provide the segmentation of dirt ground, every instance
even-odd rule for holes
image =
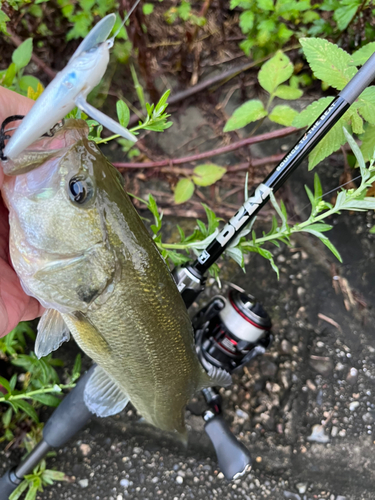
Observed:
[[[195,399],[186,411],[189,439],[188,449],[184,450],[166,435],[141,422],[131,406],[113,418],[101,419],[93,417],[86,429],[48,460],[48,467],[64,471],[70,480],[46,489],[39,499],[153,500],[160,498],[171,500],[219,498],[223,499],[368,500],[373,498],[375,450],[375,379],[374,292],[375,272],[374,237],[367,232],[375,224],[373,214],[345,214],[329,221],[335,226],[329,236],[344,258],[341,266],[323,244],[306,234],[294,239],[294,247],[275,249],[275,259],[280,268],[279,281],[267,262],[257,255],[251,257],[245,274],[232,262],[226,262],[221,269],[225,287],[221,292],[212,283],[200,299],[201,305],[215,294],[225,292],[228,280],[244,288],[262,303],[272,318],[275,341],[267,353],[234,378],[233,386],[223,391],[225,417],[234,433],[251,451],[254,461],[252,473],[230,484],[226,481],[218,468],[213,448],[203,430],[203,419],[196,414],[201,403]],[[184,110],[179,123],[157,139],[158,148],[167,155],[195,133],[205,111],[191,102]],[[308,215],[307,200],[302,184],[312,184],[313,176],[304,164],[288,182],[283,195],[295,209],[294,219]],[[338,185],[342,169],[342,157],[337,157],[318,166],[325,192]],[[252,147],[251,152],[259,157],[282,151],[296,139],[290,138]],[[0,473],[18,460],[17,451],[0,454]],[[167,217],[166,232],[173,237],[176,223],[192,228],[193,221]],[[61,348],[61,357],[73,360],[78,348],[72,343]],[[238,158],[227,156],[216,161],[222,165],[238,162]],[[258,231],[267,227],[267,221],[259,220]],[[229,115],[235,105],[235,98],[225,110]],[[141,183],[140,191],[149,189],[149,184]],[[162,189],[154,180],[154,189]]]

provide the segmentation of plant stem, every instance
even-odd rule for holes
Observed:
[[[201,153],[181,158],[167,159],[155,162],[133,163],[123,163],[117,162],[112,164],[118,168],[151,168],[175,165],[201,160],[236,150],[242,147],[257,143],[291,135],[302,130],[292,127],[285,127],[285,128],[271,132],[266,133],[240,140],[225,146]]]
[[[12,395],[7,399],[4,397],[0,397],[0,403],[3,402],[20,399],[30,399],[30,396],[38,394],[44,394],[54,392],[59,392],[55,390],[55,386],[51,386],[53,387],[47,387],[29,392],[16,395]],[[76,384],[67,384],[65,385],[60,385],[58,386],[61,390],[66,389],[74,388]]]

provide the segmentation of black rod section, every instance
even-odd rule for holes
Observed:
[[[203,276],[210,267],[222,254],[228,246],[253,219],[262,207],[268,202],[271,192],[276,192],[285,182],[292,173],[339,120],[355,100],[372,81],[375,77],[375,52],[339,94],[304,134],[284,158],[267,177],[264,182],[259,185],[251,196],[230,220],[219,234],[199,256],[197,260],[189,267],[189,271],[195,273],[199,276]]]

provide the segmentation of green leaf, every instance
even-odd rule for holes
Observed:
[[[263,11],[273,11],[274,9],[274,4],[273,0],[257,0],[257,7]]]
[[[18,500],[26,489],[28,488],[29,484],[30,483],[26,480],[25,480],[21,482],[17,487],[11,494],[9,497],[9,500]]]
[[[309,162],[308,169],[311,170],[321,161],[328,156],[339,149],[346,141],[345,136],[343,132],[343,126],[345,125],[345,121],[342,117],[331,130],[315,147],[312,151],[309,156]]]
[[[10,20],[8,16],[1,10],[0,11],[0,32],[5,33],[3,34],[8,34],[6,30],[6,22],[8,22]]]
[[[38,490],[38,486],[37,486],[33,484],[29,489],[25,497],[25,500],[35,500]]]
[[[176,204],[180,204],[185,202],[189,200],[192,196],[194,192],[194,184],[191,179],[184,178],[186,179],[180,179],[177,184],[175,188],[174,196],[174,200]]]
[[[225,251],[226,254],[230,257],[242,268],[244,268],[244,258],[243,253],[240,248],[227,248]]]
[[[352,54],[352,60],[354,65],[359,66],[363,65],[375,51],[375,42],[370,42]]]
[[[350,66],[351,60],[351,56],[342,49],[324,39],[316,38],[301,38],[300,41],[306,58],[315,76],[338,90],[342,90],[352,77],[357,73],[357,68]]]
[[[375,147],[375,126],[367,123],[364,134],[360,136],[362,143],[361,148],[360,148],[364,158],[366,162],[370,160],[374,157]]]
[[[321,240],[331,251],[336,257],[340,262],[343,262],[340,254],[336,248],[330,241],[329,239],[325,239]]]
[[[300,128],[312,125],[316,120],[323,112],[332,102],[334,98],[332,97],[325,97],[316,101],[311,104],[296,116],[293,121],[292,125],[297,128]]]
[[[353,108],[358,110],[359,114],[367,121],[372,125],[375,125],[375,86],[372,86],[365,89],[354,104]]]
[[[154,5],[151,3],[145,3],[143,6],[143,11],[144,15],[150,15],[154,10]]]
[[[202,205],[204,208],[206,213],[208,224],[208,233],[211,234],[216,230],[219,224],[220,218],[216,217],[215,213],[205,204],[203,202]]]
[[[268,61],[264,64],[259,72],[258,77],[259,82],[262,87],[271,94],[275,91],[278,86],[287,80],[292,76],[293,72],[293,65],[288,57],[281,51],[277,51],[275,55]]]
[[[350,117],[350,121],[353,133],[358,134],[362,134],[364,133],[363,122],[362,118],[358,115],[358,110],[351,108],[347,111],[347,115]]]
[[[16,75],[17,69],[17,67],[15,63],[11,63],[6,72],[1,82],[1,84],[7,87],[10,87],[12,84]]]
[[[123,127],[127,128],[130,118],[130,111],[128,107],[124,101],[120,100],[116,102],[116,105],[117,115],[120,123]]]
[[[0,376],[0,385],[5,388],[8,393],[12,392],[11,391],[11,387],[9,383],[5,378]]]
[[[254,23],[254,13],[250,10],[246,10],[248,11],[245,11],[240,14],[239,23],[241,29],[244,34],[248,33],[252,28]]]
[[[369,177],[371,175],[369,171],[366,167],[364,158],[360,149],[353,137],[348,132],[345,127],[343,127],[343,131],[347,140],[347,141],[355,156],[359,165],[361,174],[363,181],[366,181]]]
[[[79,378],[81,371],[81,355],[82,354],[78,353],[75,359],[75,362],[73,367],[72,376],[73,381],[77,380]]]
[[[195,184],[201,186],[208,186],[213,184],[222,178],[226,172],[226,168],[213,164],[206,164],[195,167],[193,171],[194,173],[192,178]]]
[[[331,230],[333,226],[328,224],[322,223],[315,223],[308,226],[307,229],[311,229],[317,232],[325,232]]]
[[[263,103],[259,100],[250,100],[239,107],[235,111],[224,127],[224,132],[227,132],[239,129],[244,127],[250,123],[258,120],[266,116],[267,116],[267,112],[264,108]]]
[[[292,100],[300,98],[303,94],[303,91],[297,88],[294,88],[290,86],[286,85],[280,85],[276,90],[274,94],[275,96],[285,100]]]
[[[274,122],[286,126],[290,126],[295,118],[299,113],[288,105],[276,105],[273,109],[269,116],[269,119]]]
[[[339,29],[341,31],[345,30],[355,15],[357,11],[359,6],[362,2],[362,0],[351,0],[347,1],[343,0],[340,4],[346,4],[334,11],[333,17],[336,22]]]
[[[30,399],[37,401],[42,404],[47,406],[56,407],[60,404],[61,400],[57,397],[50,394],[36,394],[29,397],[32,398]]]
[[[270,193],[270,200],[274,208],[279,216],[281,220],[282,224],[280,231],[283,232],[287,229],[288,226],[287,221],[287,217],[286,217],[284,212],[280,207],[278,204],[276,199],[272,191]]]
[[[316,201],[320,201],[323,195],[323,192],[319,176],[316,172],[314,175],[314,197]]]
[[[35,410],[30,404],[23,400],[19,399],[17,401],[13,401],[13,403],[16,403],[18,408],[19,408],[36,422],[40,422],[39,421],[37,414]],[[27,397],[27,394],[25,394],[25,397]]]
[[[12,418],[13,410],[10,406],[3,414],[2,417],[2,422],[4,426],[4,427],[8,427],[10,423]]]
[[[374,226],[370,229],[369,233],[374,234],[375,234],[375,226]]]
[[[12,61],[16,64],[17,70],[21,69],[26,66],[30,62],[33,48],[32,42],[33,44],[32,38],[28,38],[13,52],[12,57]]]
[[[38,83],[40,83],[39,79],[33,76],[29,75],[26,75],[21,77],[18,81],[20,87],[24,92],[28,92],[27,91],[30,86],[35,92],[37,91]]]

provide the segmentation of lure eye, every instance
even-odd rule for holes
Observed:
[[[71,178],[69,182],[69,187],[68,185],[70,199],[75,203],[82,205],[91,199],[93,194],[93,187],[89,179],[82,176],[76,176]]]

